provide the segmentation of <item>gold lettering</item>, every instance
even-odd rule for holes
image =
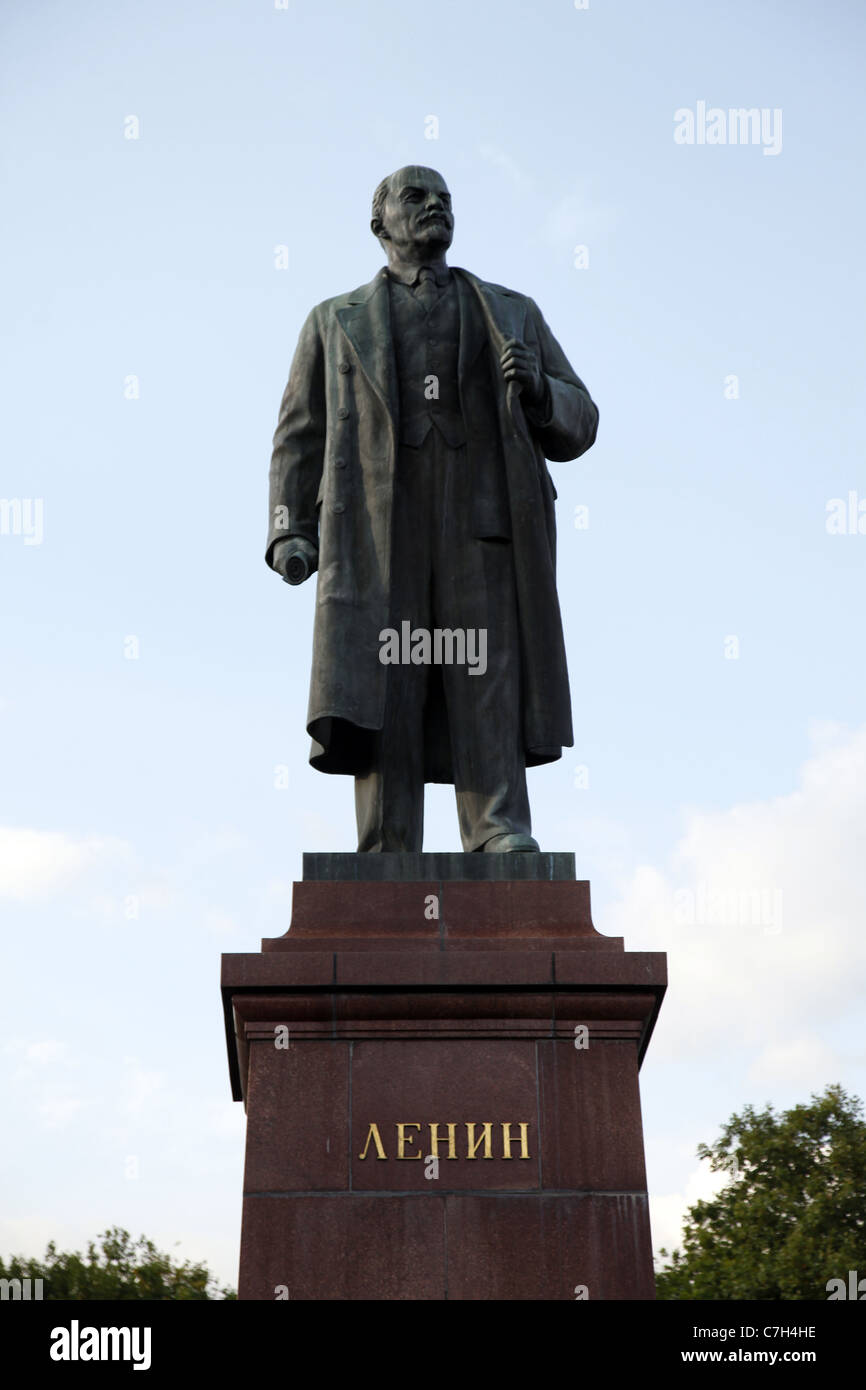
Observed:
[[[493,1159],[493,1121],[465,1122],[466,1134],[466,1160]],[[531,1122],[512,1122],[502,1121],[501,1126],[502,1134],[503,1160],[509,1160],[516,1157],[526,1160],[530,1159],[528,1131]],[[458,1159],[456,1136],[457,1122],[428,1122],[430,1140],[428,1157],[439,1160],[443,1148],[447,1145],[447,1159],[454,1160]],[[420,1140],[421,1122],[396,1122],[397,1138],[397,1159],[421,1161],[424,1155],[412,1147]],[[366,1159],[372,1143],[378,1160],[388,1160],[377,1122],[369,1125],[363,1151],[358,1156],[359,1160]],[[513,1152],[519,1142],[519,1153]],[[519,1128],[519,1136],[512,1131]],[[418,1133],[410,1134],[411,1129]]]
[[[365,1160],[371,1140],[374,1142],[378,1159],[383,1161],[387,1157],[383,1146],[377,1125],[371,1122],[369,1129],[365,1146],[363,1151],[359,1156],[359,1160]]]
[[[483,1141],[484,1149],[482,1157],[486,1159],[492,1159],[492,1122],[484,1122],[481,1134],[476,1142],[475,1135],[476,1122],[466,1122],[467,1136],[467,1159],[474,1159],[478,1156],[477,1151]]]
[[[439,1144],[445,1142],[444,1137],[440,1139],[438,1132],[439,1124],[434,1122],[430,1124],[430,1154],[438,1158],[439,1154]],[[448,1133],[448,1159],[457,1159],[455,1136],[456,1123],[447,1123]]]
[[[511,1122],[502,1122],[503,1152],[503,1159],[507,1160],[512,1158],[511,1147],[516,1140],[511,1136]],[[528,1122],[519,1122],[521,1151],[519,1157],[526,1160],[530,1157],[528,1149]]]
[[[397,1122],[398,1150],[397,1159],[410,1159],[421,1160],[422,1156],[420,1152],[408,1155],[405,1151],[406,1143],[414,1142],[415,1136],[407,1136],[404,1131],[409,1128],[414,1128],[420,1131],[421,1125],[415,1122]]]

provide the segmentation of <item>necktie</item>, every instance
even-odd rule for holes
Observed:
[[[421,302],[426,312],[429,312],[438,295],[438,289],[433,271],[428,267],[423,267],[419,273],[418,283],[415,289],[415,295]]]

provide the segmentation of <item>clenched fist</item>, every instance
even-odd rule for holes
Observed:
[[[507,339],[500,356],[500,366],[506,382],[516,382],[526,403],[533,407],[541,406],[545,398],[545,384],[536,353],[518,339]]]
[[[295,585],[300,584],[316,571],[318,564],[318,550],[313,544],[302,537],[284,538],[277,542],[273,551],[273,567],[288,584]]]

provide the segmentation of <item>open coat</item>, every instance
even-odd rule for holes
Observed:
[[[313,658],[307,728],[313,740],[310,762],[323,772],[353,774],[366,772],[370,731],[382,728],[388,667],[379,661],[380,633],[390,625],[392,496],[398,434],[398,392],[390,323],[388,272],[383,268],[368,285],[317,305],[303,326],[280,410],[270,471],[270,526],[266,558],[270,565],[277,540],[301,535],[319,547]],[[462,306],[458,375],[464,408],[471,389],[494,392],[501,447],[496,453],[505,478],[518,607],[526,766],[556,760],[573,741],[567,667],[555,578],[555,490],[545,462],[576,459],[595,442],[599,411],[531,299],[454,267]],[[528,423],[516,387],[505,382],[497,366],[502,344],[516,337],[536,351],[550,391],[547,418]],[[425,781],[452,781],[446,723],[432,711],[425,743]],[[481,313],[465,312],[476,301]]]

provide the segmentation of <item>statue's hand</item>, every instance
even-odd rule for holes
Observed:
[[[283,538],[275,544],[272,557],[273,567],[287,583],[294,585],[300,584],[316,571],[318,564],[318,550],[313,544],[302,537]]]
[[[539,406],[545,398],[544,380],[536,353],[518,339],[507,339],[500,356],[500,366],[506,382],[516,382],[528,404],[532,406]]]

